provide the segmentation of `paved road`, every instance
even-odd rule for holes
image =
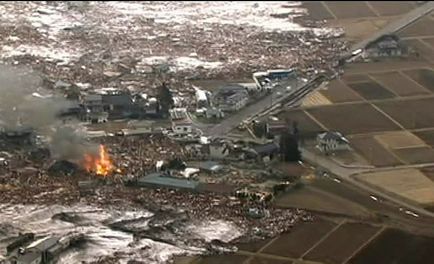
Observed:
[[[390,23],[383,28],[367,38],[355,44],[351,48],[351,52],[356,50],[365,48],[368,43],[373,41],[377,39],[383,35],[393,33],[398,31],[402,29],[408,25],[414,22],[425,15],[434,10],[434,2],[429,1],[411,11],[403,16],[397,20]],[[352,62],[356,57],[350,59]]]
[[[220,123],[210,128],[203,129],[204,134],[211,136],[225,136],[230,131],[236,127],[244,120],[261,112],[274,105],[278,103],[286,97],[290,95],[286,89],[286,85],[281,86],[283,87],[273,89],[273,92],[254,103],[240,110],[240,111],[225,119]],[[295,91],[301,88],[305,83],[298,83],[294,82],[287,84],[294,88]]]
[[[350,183],[355,186],[372,194],[386,199],[400,205],[421,215],[422,215],[434,218],[434,213],[426,210],[417,206],[408,203],[394,196],[390,196],[382,191],[375,188],[369,186],[352,178],[353,175],[366,172],[372,171],[372,169],[356,168],[349,168],[343,167],[338,164],[334,161],[328,157],[316,154],[304,148],[301,149],[303,158],[310,163],[314,165],[320,166],[327,169],[339,178]],[[383,170],[391,169],[412,168],[412,165],[405,166],[400,166],[392,168],[384,168]]]

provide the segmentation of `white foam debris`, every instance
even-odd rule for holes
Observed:
[[[200,223],[199,225],[195,225],[190,227],[190,231],[194,234],[208,242],[212,241],[217,239],[223,242],[229,242],[241,236],[242,232],[233,223],[222,220],[214,220],[216,221],[211,221]]]
[[[227,24],[251,26],[261,28],[265,30],[297,31],[306,29],[291,21],[291,18],[307,13],[305,9],[300,7],[301,2],[281,2],[277,1],[263,2],[248,1],[244,2],[240,1],[220,2],[201,1],[195,2],[188,1],[182,2],[166,2],[166,1],[147,3],[134,3],[111,1],[101,3],[123,15],[120,19],[125,20],[129,17],[136,17],[138,16],[153,19],[155,23],[192,24]],[[288,15],[288,19],[285,20],[272,15]]]
[[[150,57],[146,57],[141,60],[138,64],[139,66],[144,65],[154,66],[157,65],[165,64],[169,66],[170,70],[175,71],[181,71],[198,68],[198,67],[202,67],[205,69],[213,69],[221,67],[223,64],[220,62],[211,62],[192,57],[179,57],[157,56],[152,56]]]
[[[173,60],[176,68],[178,70],[184,70],[193,68],[202,67],[206,69],[211,69],[220,67],[223,64],[220,62],[213,62],[203,61],[199,59],[195,58],[187,57],[178,57]]]
[[[3,46],[1,56],[2,58],[6,58],[16,56],[28,55],[41,57],[45,58],[49,61],[53,61],[58,60],[64,62],[68,62],[74,59],[78,59],[81,53],[73,53],[70,51],[43,46],[21,44],[15,47],[7,46]]]

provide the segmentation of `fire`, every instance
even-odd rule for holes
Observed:
[[[111,161],[107,152],[104,146],[100,144],[99,148],[99,152],[97,156],[86,154],[84,158],[84,165],[87,171],[96,173],[97,175],[106,176],[110,173],[115,170],[115,168]]]

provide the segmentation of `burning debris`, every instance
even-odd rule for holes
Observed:
[[[115,168],[104,145],[101,144],[99,147],[99,151],[98,151],[97,155],[87,154],[85,154],[84,159],[84,166],[86,170],[90,173],[94,173],[97,175],[106,177],[107,176],[115,171],[120,172],[120,170]]]

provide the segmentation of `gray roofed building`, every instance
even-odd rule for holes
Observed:
[[[16,259],[16,264],[37,264],[42,263],[42,256],[40,252],[30,251],[29,251],[22,254],[18,255]]]
[[[277,144],[273,143],[266,143],[268,144],[258,145],[253,147],[252,149],[257,155],[261,156],[273,154],[278,152],[279,151],[279,147]]]
[[[56,237],[47,237],[34,242],[34,243],[28,246],[28,249],[36,249],[41,251],[45,251],[57,244],[59,239]]]

